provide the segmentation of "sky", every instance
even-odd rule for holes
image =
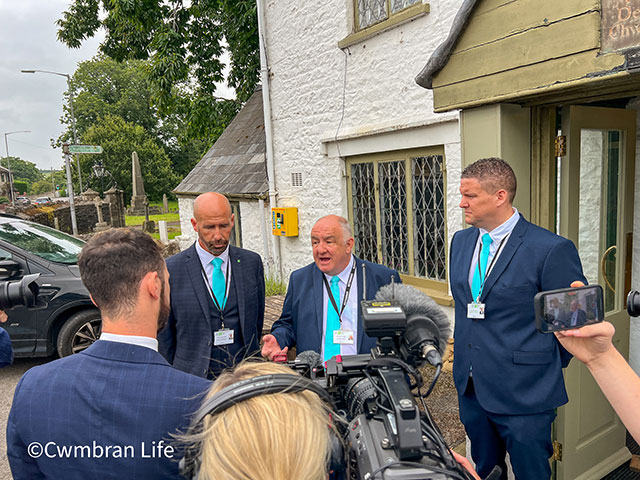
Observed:
[[[9,155],[33,162],[39,168],[48,170],[52,168],[60,169],[64,164],[60,149],[53,149],[50,145],[50,139],[58,137],[64,129],[59,120],[62,115],[63,93],[67,90],[66,78],[60,76],[40,73],[32,74],[22,74],[20,69],[36,69],[53,71],[72,75],[79,62],[90,59],[97,54],[99,41],[103,38],[102,32],[95,38],[85,41],[80,49],[69,49],[56,39],[57,28],[55,22],[67,8],[69,0],[0,0],[0,156],[6,156],[4,133],[21,130],[30,130],[30,133],[16,133],[7,136]]]

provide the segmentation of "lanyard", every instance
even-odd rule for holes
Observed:
[[[339,309],[331,291],[329,284],[326,279],[326,275],[323,274],[323,279],[328,295],[330,301],[333,307],[338,315],[340,323],[342,322],[341,316],[345,308],[348,301],[349,294],[354,276],[356,267],[354,260],[354,262],[348,278],[344,296],[342,304],[340,309]]]
[[[498,248],[489,265],[486,270],[486,275],[483,276],[480,265],[480,260],[482,247],[478,248],[478,259],[477,266],[479,275],[481,282],[478,295],[476,299],[476,303],[479,303],[479,300],[482,294],[485,283],[486,278],[489,274],[493,266],[496,261],[505,242],[510,235],[506,235],[500,243]]]
[[[223,311],[228,296],[229,282],[229,269],[230,259],[228,259],[226,267],[225,284],[225,294],[222,309],[213,292],[212,287],[208,279],[205,271],[203,265],[202,267],[202,262],[200,262],[201,270],[204,280],[214,304],[219,311],[220,315],[220,319],[222,324],[222,328],[224,328],[223,317]]]

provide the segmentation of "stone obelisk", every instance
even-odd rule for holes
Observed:
[[[145,204],[148,202],[145,193],[142,175],[137,152],[132,152],[132,182],[133,192],[131,202],[130,213],[133,215],[145,215]]]

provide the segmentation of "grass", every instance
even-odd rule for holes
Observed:
[[[149,215],[149,219],[157,222],[163,220],[169,222],[179,222],[180,218],[178,213],[168,213],[166,214]],[[127,226],[133,226],[142,225],[145,220],[145,216],[144,215],[140,216],[125,216],[125,222]]]
[[[169,200],[168,202],[168,206],[169,212],[178,212],[178,201],[176,200]],[[162,209],[164,204],[160,201],[156,201],[154,202],[150,202],[150,206],[156,206]]]
[[[181,234],[180,230],[179,229],[177,230],[168,230],[168,237],[170,241]],[[158,233],[150,233],[150,236],[157,240],[160,240],[160,234]]]
[[[265,296],[281,295],[285,295],[287,287],[286,283],[276,279],[269,277],[265,277]]]

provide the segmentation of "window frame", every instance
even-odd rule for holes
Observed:
[[[376,222],[376,243],[377,263],[382,263],[383,248],[382,241],[379,175],[378,164],[390,162],[404,161],[405,167],[405,199],[407,224],[406,229],[407,240],[408,274],[400,273],[401,277],[404,283],[426,290],[439,303],[451,306],[452,300],[448,292],[449,273],[448,256],[449,243],[448,239],[447,216],[448,211],[446,159],[444,145],[437,146],[385,152],[346,157],[346,164],[348,218],[354,232],[353,194],[352,189],[352,165],[356,164],[373,163]],[[413,275],[415,270],[414,245],[413,187],[411,162],[412,158],[432,156],[437,155],[442,156],[444,215],[443,215],[445,268],[443,280],[435,280]]]

